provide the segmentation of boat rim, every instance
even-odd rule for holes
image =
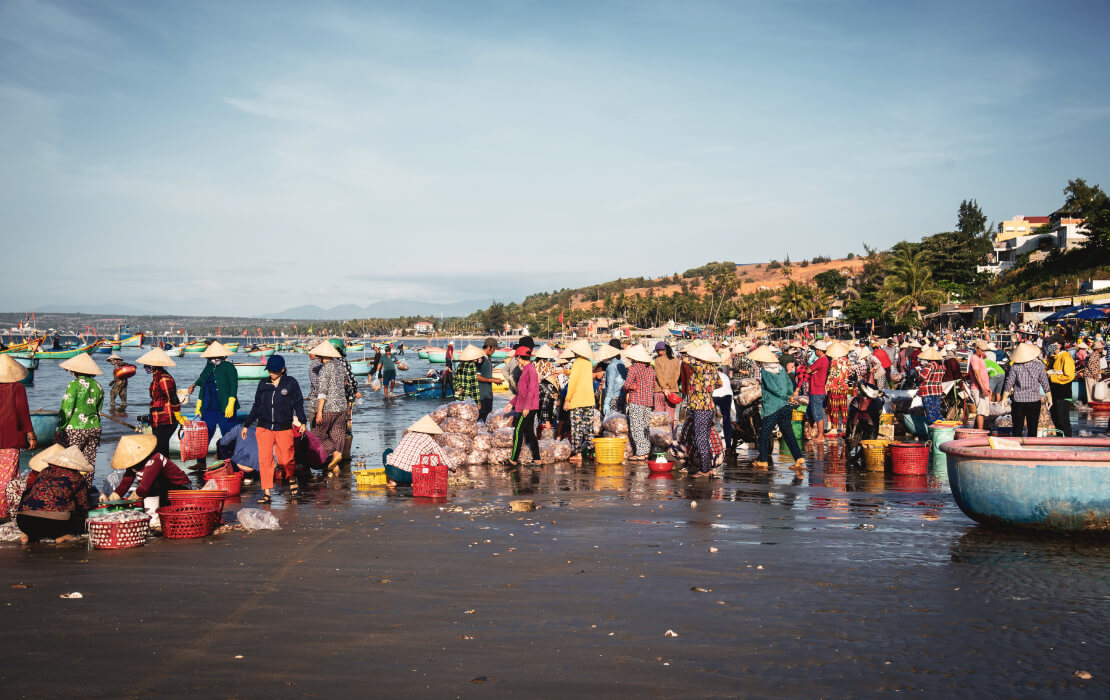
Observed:
[[[1069,463],[1082,462],[1086,463],[1099,462],[1110,464],[1110,439],[1094,437],[1070,438],[1063,437],[1009,438],[1021,441],[1023,445],[1051,447],[1083,447],[1104,448],[1100,451],[1045,449],[1025,449],[1017,450],[995,449],[990,447],[988,437],[974,437],[948,441],[940,445],[939,449],[948,455],[982,460],[1027,462],[1034,461],[1041,462],[1045,461]]]

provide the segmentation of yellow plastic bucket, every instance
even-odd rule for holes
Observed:
[[[366,469],[354,471],[357,486],[361,488],[383,485],[387,484],[387,478],[385,472],[384,467]]]
[[[624,460],[625,448],[627,441],[625,438],[595,438],[593,439],[597,464],[622,464]]]
[[[883,440],[864,440],[862,442],[865,470],[874,472],[885,471],[889,458],[890,451],[889,448],[890,442]]]

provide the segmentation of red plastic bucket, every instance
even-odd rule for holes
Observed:
[[[895,475],[922,475],[927,473],[929,458],[929,445],[925,443],[894,443],[891,447],[892,470]]]

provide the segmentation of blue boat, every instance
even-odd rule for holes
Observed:
[[[1061,533],[1086,533],[1110,536],[1110,440],[1103,438],[1022,438],[1022,449],[992,449],[984,437],[945,442],[940,448],[947,456],[947,468],[950,487],[957,504],[966,515],[983,525],[1013,529]]]
[[[405,397],[427,399],[454,399],[452,384],[435,378],[400,379]]]
[[[58,411],[47,411],[31,411],[30,415],[34,432],[40,448],[48,446],[54,442],[54,437],[57,430],[59,419],[59,415]]]

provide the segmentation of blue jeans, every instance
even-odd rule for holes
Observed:
[[[206,423],[209,442],[210,443],[218,425],[221,435],[227,435],[239,422],[238,417],[234,415],[232,418],[226,418],[222,410],[202,410],[201,419]]]
[[[795,436],[792,425],[792,413],[794,408],[791,404],[781,408],[773,414],[763,417],[759,441],[759,461],[768,463],[769,459],[770,440],[774,427],[778,425],[792,455],[795,460],[801,458],[803,454]]]
[[[722,417],[722,425],[726,449],[734,449],[733,436],[733,426],[731,417],[733,400],[733,396],[718,396],[712,398],[715,404],[721,413]]]
[[[818,423],[824,420],[825,416],[824,408],[826,395],[810,395],[808,407],[806,412],[809,419],[812,423]]]

